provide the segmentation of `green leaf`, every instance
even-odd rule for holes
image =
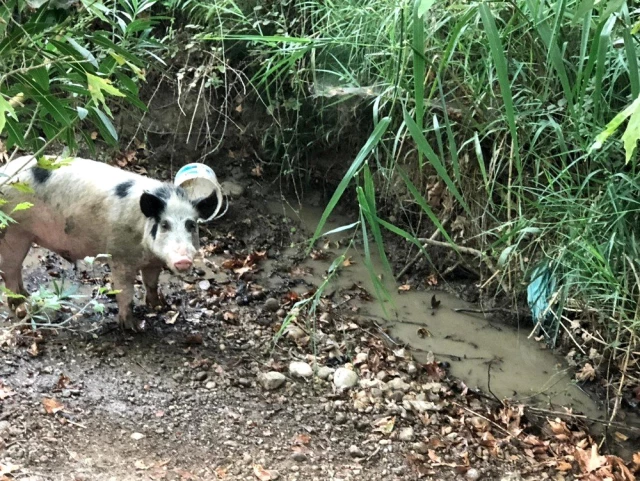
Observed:
[[[29,209],[35,205],[29,202],[23,202],[18,204],[12,209],[11,213],[12,213]]]
[[[22,193],[30,194],[34,193],[34,191],[32,187],[28,184],[23,182],[15,182],[8,185]]]
[[[435,3],[435,0],[418,0],[417,15],[420,18],[424,17],[424,16],[430,9]]]
[[[88,88],[93,100],[98,104],[101,104],[110,117],[113,117],[107,105],[103,93],[104,92],[113,96],[124,97],[126,96],[116,88],[111,85],[111,81],[108,79],[103,79],[94,75],[87,73]],[[117,139],[117,135],[113,137]]]
[[[640,117],[640,96],[637,97],[631,105],[618,114],[607,124],[605,128],[596,138],[589,150],[589,153],[599,149],[627,118],[633,117],[633,123],[630,121],[623,136],[626,154],[626,162],[628,163],[636,147],[636,143],[640,136],[640,127],[638,124]]]
[[[82,107],[78,106],[77,105],[76,109],[78,113],[78,116],[80,120],[84,120],[87,116],[89,112],[88,111],[88,110]]]
[[[87,61],[97,69],[99,66],[97,61],[93,54],[85,48],[76,42],[73,38],[69,37],[65,37],[68,43]]]
[[[310,241],[307,251],[307,256],[312,248],[316,241],[320,236],[326,222],[331,213],[344,193],[347,187],[356,175],[359,169],[369,154],[378,144],[389,126],[391,119],[388,117],[383,117],[375,128],[365,144],[357,155],[353,162],[344,176],[330,200],[322,215],[315,232]]]
[[[91,107],[91,109],[97,116],[100,122],[98,126],[105,140],[114,142],[118,140],[117,132],[111,121],[106,114],[96,107]]]
[[[12,117],[17,120],[14,108],[1,94],[0,97],[0,135],[4,129],[6,122],[6,113]]]
[[[625,131],[621,137],[625,148],[625,160],[627,164],[630,161],[637,146],[637,143],[640,138],[640,102],[635,108],[631,114]]]

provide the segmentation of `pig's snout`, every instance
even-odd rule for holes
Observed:
[[[185,271],[189,269],[190,269],[193,264],[192,260],[186,257],[181,257],[183,258],[176,259],[173,264],[174,267],[179,271]]]

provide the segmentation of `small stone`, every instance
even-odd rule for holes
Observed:
[[[379,399],[382,398],[383,394],[382,390],[378,388],[372,388],[370,391],[371,397],[375,399]]]
[[[387,386],[391,389],[395,391],[401,391],[406,392],[410,389],[410,385],[405,382],[400,378],[395,378],[393,379],[387,383]]]
[[[335,386],[340,389],[350,388],[356,385],[358,381],[358,375],[353,371],[349,369],[345,368],[339,368],[335,371],[333,381]]]
[[[207,379],[208,375],[209,374],[205,371],[200,371],[196,373],[194,377],[196,381],[201,382]]]
[[[175,380],[174,381],[178,382],[182,381],[184,376],[183,375],[182,373],[176,373],[171,377]]]
[[[259,382],[265,390],[273,390],[277,389],[283,385],[286,381],[286,377],[282,373],[274,371],[264,373],[260,373],[258,376],[258,380]]]
[[[10,428],[10,423],[9,421],[3,420],[4,421],[0,421],[0,439],[4,438],[9,434]]]
[[[384,382],[387,378],[388,380],[389,375],[386,371],[382,370],[377,373],[376,376],[377,379]]]
[[[428,444],[424,442],[417,442],[412,444],[412,447],[417,453],[422,454],[428,454],[429,448]]]
[[[245,378],[239,378],[237,383],[244,387],[248,387],[251,385],[251,381],[249,379]]]
[[[480,478],[480,474],[478,470],[474,468],[470,468],[465,474],[465,478],[470,481],[476,481]]]
[[[347,421],[347,417],[345,413],[342,412],[338,412],[335,417],[335,424],[339,424],[337,425],[343,424]]]
[[[131,439],[136,440],[136,441],[145,438],[145,435],[141,433],[136,432],[131,435]]]
[[[360,365],[367,362],[368,356],[368,354],[366,353],[362,353],[362,352],[357,354],[353,362],[354,365]]]
[[[306,334],[300,327],[293,325],[289,325],[285,331],[285,335],[289,338],[295,341],[303,338],[307,335]]]
[[[71,391],[68,389],[63,389],[61,393],[61,396],[65,398],[69,398],[71,395]]]
[[[280,304],[278,300],[272,297],[266,300],[264,304],[264,308],[269,311],[272,312],[276,312],[280,308]]]
[[[289,372],[293,377],[297,377],[306,378],[313,376],[313,370],[309,364],[305,362],[298,361],[290,362],[289,368]]]
[[[308,459],[306,454],[301,452],[297,452],[292,455],[292,459],[297,462],[306,462],[307,460]]]
[[[409,442],[413,441],[414,437],[414,431],[412,427],[408,427],[401,429],[398,434],[398,440],[405,442]]]
[[[441,411],[442,407],[432,402],[427,401],[413,400],[404,400],[403,403],[403,407],[407,410],[416,412],[421,413],[428,411]]]
[[[286,310],[282,309],[278,309],[276,313],[277,317],[281,319],[283,319],[285,318],[287,314]]]
[[[224,194],[226,194],[233,198],[239,198],[243,196],[245,189],[243,185],[230,180],[228,180],[221,183],[221,188]]]
[[[207,382],[205,387],[210,390],[215,388],[216,387],[216,383],[212,381],[208,381],[210,382]]]
[[[414,375],[416,374],[418,369],[417,368],[416,364],[414,362],[410,362],[407,366],[407,373],[410,375]]]
[[[348,452],[351,457],[356,458],[361,458],[365,456],[363,452],[357,446],[353,445],[351,445]]]
[[[323,366],[318,369],[317,375],[319,379],[327,380],[335,371],[335,369],[327,366]]]

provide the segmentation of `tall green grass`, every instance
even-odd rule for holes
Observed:
[[[244,8],[239,22],[222,13],[202,19],[206,3],[189,2],[192,14],[207,26],[200,41],[222,43],[228,48],[241,49],[250,61],[251,82],[275,121],[263,140],[274,159],[284,159],[281,173],[306,172],[308,151],[345,144],[354,133],[363,134],[361,148],[330,201],[312,241],[322,235],[324,222],[341,199],[355,199],[360,207],[359,224],[369,256],[375,251],[386,262],[382,232],[400,235],[427,256],[418,239],[436,229],[455,250],[453,220],[464,226],[465,239],[455,241],[477,249],[489,268],[487,289],[522,293],[533,267],[549,262],[561,288],[554,297],[561,309],[547,338],[553,345],[559,332],[569,331],[569,321],[584,313],[593,337],[583,342],[613,356],[630,347],[638,335],[639,281],[638,233],[640,186],[636,154],[625,155],[623,143],[613,137],[599,149],[590,148],[610,121],[640,96],[640,74],[638,70],[639,10],[632,1],[596,2],[588,0],[515,0],[511,2],[406,0],[397,2],[350,0],[339,2],[295,1],[262,3],[259,8]],[[429,203],[428,195],[436,179],[445,184],[445,197],[451,197],[453,210]],[[633,127],[639,116],[632,117],[625,139],[627,151],[635,144],[640,128]],[[404,224],[389,222],[388,213],[404,211]]]

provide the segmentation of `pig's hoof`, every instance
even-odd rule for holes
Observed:
[[[137,332],[143,332],[145,329],[145,325],[144,321],[138,322],[132,315],[131,317],[121,318],[117,319],[119,324],[122,329]]]

